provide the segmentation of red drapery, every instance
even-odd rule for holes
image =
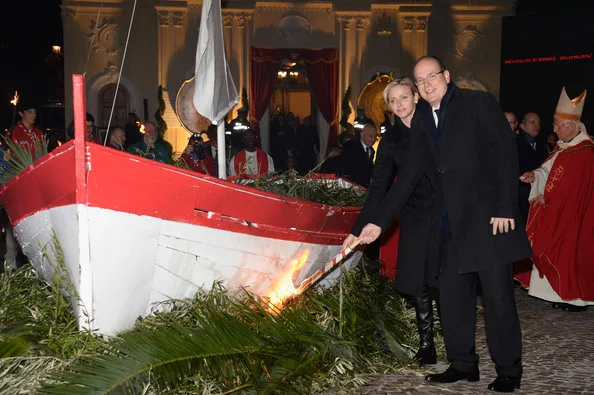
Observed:
[[[337,138],[336,134],[338,110],[338,49],[274,49],[251,47],[250,76],[250,84],[249,97],[252,128],[259,134],[259,128],[258,123],[267,109],[277,76],[282,61],[288,59],[295,61],[302,60],[305,64],[313,94],[320,111],[330,126],[327,149],[329,150],[337,145]]]

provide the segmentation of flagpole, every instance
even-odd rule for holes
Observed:
[[[224,118],[218,122],[217,129],[217,149],[218,171],[218,177],[221,179],[226,179],[226,175],[227,171],[226,166],[226,154],[225,125]]]

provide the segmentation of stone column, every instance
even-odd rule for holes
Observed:
[[[168,126],[164,137],[173,147],[174,153],[180,153],[186,146],[189,133],[181,124],[174,109],[178,86],[167,86],[173,69],[174,75],[183,75],[188,65],[181,65],[179,61],[175,62],[173,57],[186,50],[186,46],[189,45],[186,41],[187,36],[186,32],[188,24],[187,6],[181,6],[176,3],[167,4],[166,2],[160,2],[161,5],[155,7],[157,14],[157,32],[158,42],[157,46],[158,72],[157,84],[163,87],[163,99],[165,103],[165,111],[162,117]]]
[[[366,37],[368,32],[369,20],[369,13],[360,13],[342,12],[336,12],[337,20],[340,25],[340,45],[339,50],[341,54],[340,56],[339,83],[340,103],[349,84],[352,89],[351,106],[356,105],[357,99],[365,83],[362,74],[362,57],[366,47],[367,42]],[[353,121],[356,113],[353,106],[353,111],[349,117],[349,121]],[[338,115],[342,117],[342,112]]]
[[[236,86],[241,100],[241,92],[244,87],[249,95],[249,65],[250,41],[252,30],[252,23],[251,25],[253,11],[233,9],[225,9],[223,12],[223,21],[225,41],[225,45],[227,60]],[[242,106],[241,101],[238,104],[229,114],[227,120],[229,121],[237,116],[237,109]]]
[[[404,74],[411,75],[414,63],[419,57],[427,54],[428,44],[428,20],[430,13],[430,7],[426,6],[401,6],[399,10],[399,19],[398,28],[402,38],[402,50],[411,56],[401,60],[401,70],[405,70]]]

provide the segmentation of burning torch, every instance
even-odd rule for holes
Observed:
[[[11,126],[9,132],[11,135],[14,128],[16,122],[16,118],[17,106],[19,99],[18,91],[15,90],[15,93],[13,98],[10,102],[13,106],[13,112]]]
[[[302,293],[320,280],[324,277],[341,263],[344,259],[350,255],[353,250],[357,247],[359,243],[358,237],[352,244],[341,251],[331,260],[322,268],[317,270],[314,274],[307,278],[303,280],[296,293],[298,295]]]

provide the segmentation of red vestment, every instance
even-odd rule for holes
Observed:
[[[215,165],[214,160],[211,156],[207,154],[202,160],[194,159],[188,154],[184,152],[181,157],[191,170],[204,174],[215,175]]]
[[[12,132],[11,139],[13,143],[17,144],[30,149],[32,154],[33,158],[35,158],[36,149],[34,139],[37,139],[40,143],[44,138],[43,132],[38,128],[32,125],[31,130],[27,129],[22,121],[18,121],[14,128]]]
[[[236,175],[246,175],[246,151],[247,150],[243,149],[236,154],[234,161],[234,169]],[[268,173],[268,156],[265,152],[258,148],[256,148],[257,168],[257,174],[260,175]]]
[[[531,260],[538,270],[541,277],[545,276],[553,289],[563,300],[579,299],[593,301],[594,295],[594,143],[588,140],[559,152],[549,173],[545,188],[544,197],[546,204],[542,206],[531,204],[527,227],[527,232],[534,254]],[[525,286],[529,286],[531,271],[531,264],[517,264],[515,278]]]

